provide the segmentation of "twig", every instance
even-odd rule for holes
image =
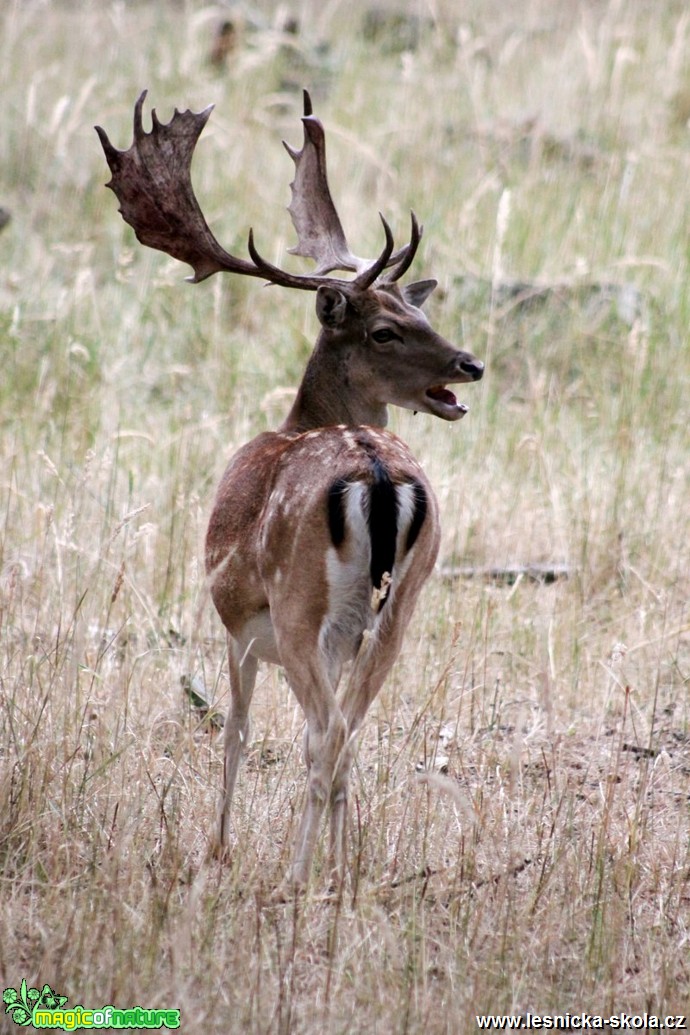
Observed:
[[[207,690],[203,682],[199,677],[183,674],[180,679],[183,691],[189,699],[191,704],[209,724],[219,729],[224,728],[225,716],[217,710],[210,700]]]

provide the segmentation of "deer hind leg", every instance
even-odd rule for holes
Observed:
[[[292,874],[293,883],[298,886],[305,886],[309,879],[316,842],[325,810],[330,800],[333,779],[346,739],[346,724],[335,695],[340,666],[329,666],[318,650],[303,653],[307,661],[295,658],[284,662],[289,681],[306,717],[307,727],[304,744],[306,765],[308,771],[305,803],[296,838]]]
[[[331,884],[337,885],[343,877],[345,857],[345,819],[347,811],[347,786],[343,787],[337,775],[342,769],[344,756],[352,750],[343,733],[344,729],[340,710],[333,699],[333,710],[326,735],[320,734],[317,721],[312,745],[310,741],[310,722],[305,728],[303,752],[308,774],[307,794],[313,797],[307,801],[297,842],[296,858],[300,856],[300,850],[305,857],[306,877],[303,873],[297,883],[304,882],[307,878],[321,816],[327,802],[330,806],[330,817],[329,866],[331,874]],[[331,692],[335,695],[342,671],[340,658],[327,657],[326,662]],[[310,787],[311,771],[314,758],[322,771],[314,777]],[[312,849],[305,852],[305,840],[312,838]],[[348,773],[352,763],[352,759],[346,765]],[[341,817],[340,822],[333,822],[336,815]],[[311,818],[307,818],[307,810],[311,810]],[[330,793],[326,792],[330,780]],[[317,809],[320,817],[317,821],[316,814]]]
[[[354,736],[348,736],[339,754],[331,785],[330,804],[330,838],[329,857],[330,879],[331,885],[336,887],[340,885],[344,877],[346,860],[347,821],[349,805],[349,787],[350,775],[354,759]]]
[[[230,814],[237,773],[243,748],[246,746],[249,728],[248,714],[255,683],[258,665],[257,658],[247,651],[240,655],[240,645],[228,634],[228,657],[230,678],[231,700],[230,710],[225,723],[223,793],[220,813],[219,842],[221,853],[227,851],[230,833]]]
[[[382,617],[377,619],[374,629],[364,640],[352,668],[340,702],[341,713],[345,724],[345,733],[332,776],[330,799],[330,856],[331,884],[336,885],[342,881],[345,867],[350,778],[355,756],[357,734],[372,703],[378,694],[399,652],[406,622],[396,628],[396,621],[387,621]]]
[[[375,699],[388,673],[390,665],[377,665],[375,671],[365,674],[362,682],[358,684],[356,697],[359,708],[349,716],[347,710],[350,704],[347,691],[353,682],[350,678],[342,704],[345,733],[343,740],[343,746],[339,753],[331,784],[330,841],[330,862],[331,884],[337,886],[343,879],[345,870],[350,779],[355,756],[356,737],[370,703]]]
[[[310,764],[309,768],[306,800],[296,841],[293,871],[293,880],[296,885],[305,885],[308,881],[311,870],[315,846],[325,809],[329,801],[333,801],[333,778],[345,741],[346,725],[339,709],[332,714],[325,730],[310,729],[309,738]]]
[[[397,649],[388,662],[378,658],[371,658],[367,665],[360,667],[355,663],[341,703],[345,728],[344,746],[340,753],[331,786],[330,846],[331,882],[336,885],[343,879],[345,867],[350,778],[355,756],[357,733],[363,722],[368,709],[382,687],[397,653]]]
[[[330,830],[332,883],[338,883],[342,878],[344,870],[350,778],[355,755],[356,737],[370,707],[381,689],[399,652],[407,622],[392,620],[391,612],[378,618],[370,636],[364,641],[352,668],[340,702],[346,729],[344,746],[340,753],[331,786],[331,821]]]

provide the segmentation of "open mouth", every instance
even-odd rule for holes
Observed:
[[[468,407],[464,404],[458,402],[455,394],[442,384],[433,386],[426,390],[425,397],[428,401],[432,412],[446,419],[453,420],[459,419],[467,413]]]

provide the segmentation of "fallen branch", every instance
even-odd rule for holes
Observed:
[[[576,573],[578,569],[564,563],[536,563],[525,565],[509,565],[501,567],[489,566],[446,566],[441,568],[441,576],[447,580],[476,578],[491,581],[502,582],[512,586],[519,578],[526,578],[533,581],[549,584],[561,579],[572,578]]]

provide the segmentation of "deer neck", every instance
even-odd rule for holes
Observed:
[[[280,428],[281,432],[301,432],[323,427],[341,424],[352,426],[364,424],[379,427],[386,427],[388,417],[386,405],[369,397],[364,386],[352,383],[349,358],[357,347],[355,342],[335,342],[322,333],[310,358],[291,410]]]

